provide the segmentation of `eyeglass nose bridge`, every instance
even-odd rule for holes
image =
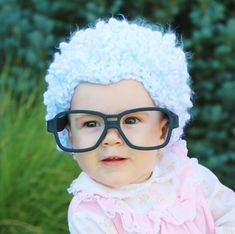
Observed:
[[[105,123],[106,127],[105,128],[107,129],[114,128],[119,130],[120,129],[119,122],[118,118],[115,119],[117,120],[110,120],[106,119]]]

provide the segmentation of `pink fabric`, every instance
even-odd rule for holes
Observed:
[[[107,216],[113,223],[118,233],[126,234],[127,233],[144,233],[142,232],[128,232],[128,227],[133,229],[136,225],[137,230],[139,226],[148,233],[171,234],[214,234],[215,232],[214,222],[209,208],[203,196],[203,194],[197,182],[197,176],[195,163],[193,163],[187,156],[187,150],[183,147],[176,147],[172,150],[180,156],[179,159],[182,166],[180,170],[176,176],[179,182],[177,193],[177,197],[174,203],[168,207],[158,210],[151,210],[145,213],[136,213],[130,209],[130,207],[123,201],[118,199],[107,197],[103,197],[96,194],[90,195],[83,192],[78,192],[71,201],[68,213],[68,219],[70,220],[73,215],[77,212],[81,212],[89,210],[101,215],[102,216]],[[150,191],[153,197],[156,189],[154,188]]]
[[[195,217],[191,220],[187,220],[180,224],[174,224],[173,220],[178,218],[184,216],[181,212],[187,213],[190,212],[191,207],[189,206],[190,204],[187,205],[181,209],[177,209],[178,204],[176,202],[175,207],[172,207],[168,215],[160,217],[159,227],[155,227],[157,228],[159,234],[197,234],[201,233],[206,234],[214,234],[215,232],[214,227],[214,223],[209,209],[201,193],[198,189],[197,194],[196,208],[197,206]],[[69,221],[73,215],[77,212],[82,212],[88,210],[97,214],[104,215],[104,212],[95,198],[88,201],[84,201],[80,202],[79,196],[75,196],[70,205],[68,215]],[[118,233],[125,234],[129,233],[124,229],[122,221],[120,214],[116,213],[114,217],[111,218],[114,225]],[[140,215],[135,217],[135,222],[139,222],[144,225],[149,226],[154,226],[154,224],[148,216],[149,215]],[[134,232],[131,233],[134,234]]]

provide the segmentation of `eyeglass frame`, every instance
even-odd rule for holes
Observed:
[[[165,147],[169,143],[172,132],[172,130],[179,127],[179,122],[178,115],[171,111],[165,108],[155,107],[142,107],[140,108],[136,108],[124,111],[120,113],[116,114],[105,114],[101,112],[90,110],[72,110],[64,111],[59,113],[53,118],[47,121],[47,131],[53,133],[57,144],[63,151],[68,152],[79,153],[91,151],[97,148],[100,144],[104,138],[109,128],[113,128],[117,129],[123,139],[128,146],[134,149],[141,150],[156,150]],[[120,123],[121,118],[125,115],[131,113],[139,112],[142,111],[160,111],[168,116],[169,119],[168,132],[166,139],[164,143],[158,146],[154,146],[144,147],[138,146],[131,144],[125,135],[121,128]],[[91,147],[82,149],[71,149],[66,147],[62,145],[59,139],[58,132],[63,131],[68,123],[68,114],[72,114],[74,113],[84,113],[97,115],[101,117],[104,121],[104,128],[102,133],[98,139],[95,145]],[[116,118],[116,120],[107,120],[110,119]]]

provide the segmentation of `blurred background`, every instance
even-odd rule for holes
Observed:
[[[55,1],[47,0],[0,0],[0,132],[0,234],[63,233],[68,233],[67,222],[67,210],[71,197],[66,190],[74,178],[78,176],[79,170],[76,164],[68,154],[57,152],[53,137],[46,131],[45,118],[45,109],[42,96],[46,88],[44,78],[47,69],[60,42],[69,38],[70,32],[82,27],[86,27],[100,17],[110,17],[120,13],[130,20],[140,18],[172,28],[182,37],[185,51],[190,53],[190,73],[192,77],[192,84],[195,92],[193,109],[191,110],[192,120],[186,129],[185,137],[188,141],[189,155],[198,158],[200,163],[210,168],[225,185],[235,189],[235,67],[235,0],[197,0],[193,1],[185,0],[116,0],[112,1],[104,0],[89,1],[81,0],[74,1],[60,0]]]

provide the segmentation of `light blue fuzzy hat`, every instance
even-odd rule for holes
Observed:
[[[70,42],[62,42],[59,46],[60,52],[55,53],[54,59],[49,68],[46,77],[48,88],[44,95],[44,100],[47,110],[46,120],[48,120],[54,117],[58,113],[69,109],[71,100],[76,86],[81,82],[89,82],[103,84],[113,83],[126,78],[132,78],[142,82],[157,106],[168,108],[179,116],[179,128],[173,130],[172,136],[168,147],[178,141],[181,137],[185,124],[190,118],[188,111],[192,106],[191,97],[192,92],[189,83],[190,78],[188,73],[186,56],[182,48],[179,44],[174,33],[169,31],[165,33],[155,25],[152,26],[141,23],[129,22],[125,19],[119,20],[111,18],[106,21],[101,19],[92,27],[85,29],[77,30],[71,37]],[[70,143],[65,129],[63,133],[63,141],[68,146]]]

